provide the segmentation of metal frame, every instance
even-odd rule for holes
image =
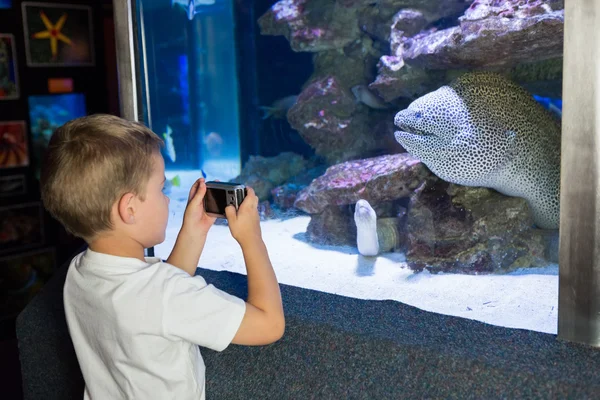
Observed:
[[[566,0],[565,7],[563,89],[563,101],[562,128],[559,269],[558,335],[559,339],[600,347],[600,241],[600,206],[599,164],[600,136],[599,61],[600,29],[600,0]]]
[[[600,67],[596,67],[600,61],[600,29],[600,0],[566,0],[565,5],[563,94],[564,106],[562,125],[561,191],[561,206],[560,217],[558,339],[600,347],[600,247],[600,188],[599,175],[600,163],[598,159],[600,152]],[[134,15],[135,0],[114,0],[116,40],[122,116],[128,119],[137,121],[140,115],[142,97],[138,71],[137,31]]]
[[[115,25],[115,36],[117,59],[121,116],[126,119],[134,121],[138,121],[141,116],[141,91],[139,79],[139,57],[136,44],[138,36],[135,18],[135,0],[113,0],[113,5]]]
[[[135,121],[143,121],[142,104],[143,99],[142,92],[142,85],[140,81],[140,58],[137,45],[136,46],[139,35],[135,18],[135,0],[113,0],[113,9],[115,24],[115,36],[119,86],[120,109],[122,117],[128,120]],[[154,257],[155,255],[153,246],[145,250],[145,255],[149,257]]]

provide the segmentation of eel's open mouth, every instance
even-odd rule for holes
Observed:
[[[430,132],[419,129],[414,125],[421,125],[415,122],[421,121],[422,115],[422,111],[416,110],[405,109],[397,113],[394,118],[394,125],[398,127],[400,131],[395,133],[402,135],[403,133],[407,135],[422,136],[435,136]]]
[[[397,123],[396,126],[400,129],[394,133],[404,134],[402,133],[407,134],[419,136],[434,136],[432,133],[415,128],[406,124],[401,123]]]
[[[401,111],[397,113],[394,119],[394,125],[399,128],[400,132],[395,132],[401,134],[403,133],[411,135],[422,136],[432,136],[432,133],[419,129],[409,122],[414,122],[414,118],[412,116],[412,112],[409,116],[406,111]]]

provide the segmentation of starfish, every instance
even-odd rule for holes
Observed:
[[[51,50],[52,54],[52,60],[56,59],[57,55],[58,40],[60,40],[68,45],[72,44],[71,40],[66,36],[60,32],[67,18],[67,14],[65,12],[58,20],[55,25],[52,24],[44,12],[40,12],[40,16],[47,30],[36,33],[32,35],[33,38],[38,39],[50,39]]]

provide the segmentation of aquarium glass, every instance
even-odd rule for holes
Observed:
[[[209,179],[228,180],[238,175],[241,167],[240,154],[236,56],[232,0],[201,1],[138,0],[137,4],[140,51],[144,56],[140,66],[144,117],[148,125],[165,140],[164,156],[169,178],[178,176],[186,182],[204,171]]]
[[[547,0],[532,2],[450,0],[408,1],[290,0],[187,0],[177,1],[137,0],[136,6],[141,60],[139,67],[144,121],[166,140],[165,155],[171,215],[165,242],[153,248],[158,256],[167,258],[177,237],[191,184],[200,176],[252,186],[259,196],[263,236],[280,282],[357,298],[399,301],[422,309],[512,327],[556,333],[558,287],[558,214],[562,101],[563,1]],[[241,252],[223,220],[216,220],[199,263],[204,268],[246,273]]]

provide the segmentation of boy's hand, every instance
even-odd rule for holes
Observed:
[[[199,178],[191,188],[190,191],[184,217],[182,230],[184,229],[192,234],[206,235],[211,226],[215,223],[216,218],[206,214],[203,201],[207,190],[205,180],[204,178]]]
[[[241,246],[246,242],[258,239],[261,239],[260,217],[258,211],[258,202],[259,200],[254,191],[251,187],[247,187],[247,194],[236,213],[236,208],[232,205],[227,206],[225,211],[231,233],[234,238]]]

